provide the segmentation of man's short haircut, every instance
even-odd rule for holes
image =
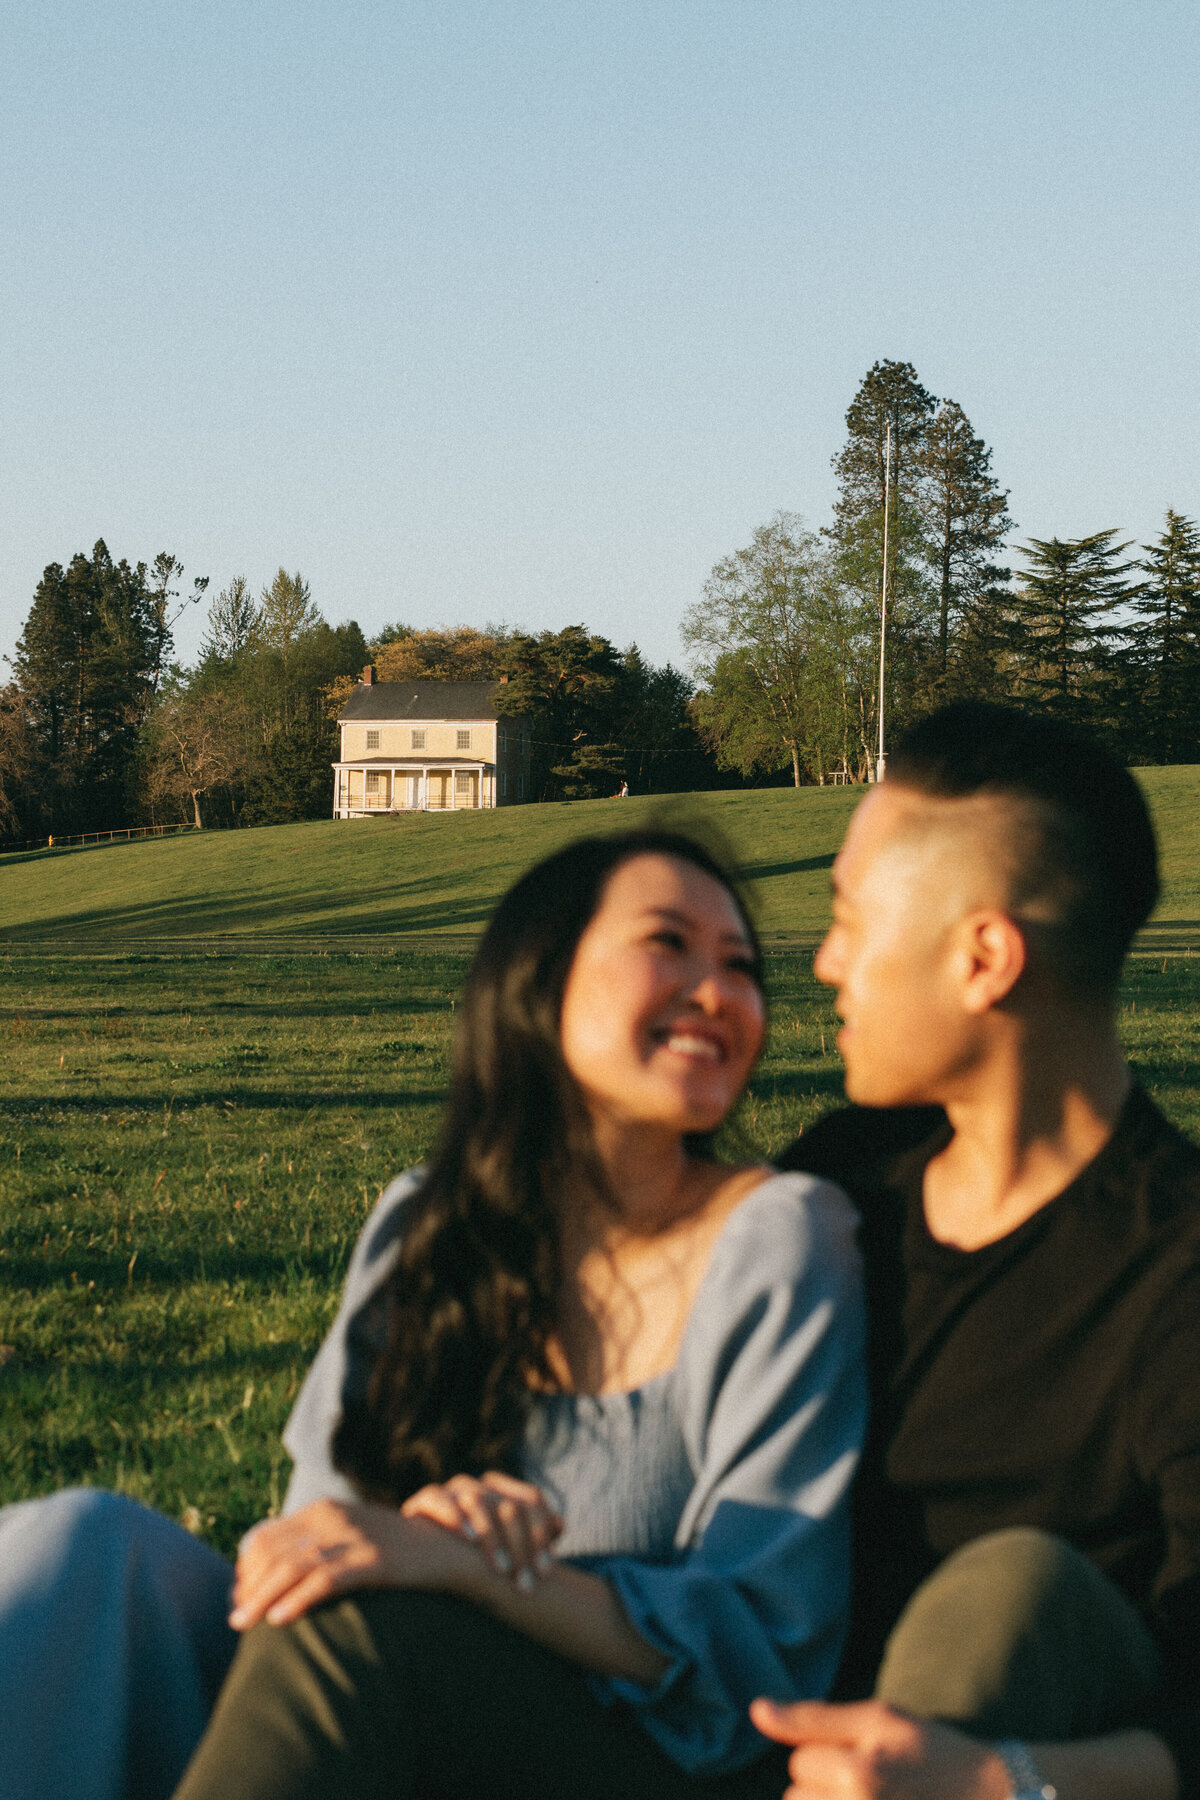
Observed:
[[[1016,710],[979,702],[960,702],[939,708],[911,729],[888,758],[887,779],[930,797],[948,799],[992,796],[1013,803],[1015,864],[1010,902],[1014,916],[1031,937],[1031,949],[1070,992],[1090,996],[1112,994],[1133,937],[1152,912],[1159,895],[1157,848],[1152,824],[1140,786],[1119,760],[1084,732],[1052,717],[1032,717]]]

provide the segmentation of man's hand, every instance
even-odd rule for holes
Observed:
[[[423,1518],[404,1519],[397,1510],[379,1505],[347,1504],[324,1498],[289,1516],[257,1525],[243,1538],[238,1559],[230,1624],[243,1631],[265,1617],[273,1624],[287,1624],[312,1607],[339,1594],[368,1587],[451,1589],[461,1580],[465,1564],[480,1564],[478,1552],[449,1532]]]
[[[1005,1765],[990,1747],[949,1726],[914,1719],[876,1700],[842,1706],[811,1702],[785,1705],[762,1699],[754,1701],[750,1715],[758,1730],[775,1741],[796,1746],[788,1764],[791,1781],[783,1800],[1007,1800],[1012,1788]]]

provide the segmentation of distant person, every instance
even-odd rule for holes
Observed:
[[[629,796],[629,786],[627,781],[623,780],[619,789],[616,797],[624,799]]]
[[[486,929],[459,1008],[450,1101],[431,1163],[391,1184],[359,1239],[338,1317],[304,1385],[284,1438],[296,1464],[282,1519],[258,1526],[241,1547],[231,1622],[245,1634],[212,1722],[179,1792],[189,1800],[298,1795],[595,1796],[777,1800],[785,1759],[749,1723],[749,1701],[761,1690],[792,1699],[826,1692],[838,1659],[848,1601],[848,1496],[865,1417],[861,1310],[852,1208],[831,1183],[715,1159],[710,1139],[743,1090],[765,1034],[759,947],[728,876],[702,848],[672,833],[633,833],[570,845],[516,883]],[[65,1495],[0,1514],[0,1800],[105,1800],[128,1791],[156,1800],[171,1760],[194,1743],[224,1646],[222,1621],[232,1570],[165,1520],[117,1497]]]
[[[1059,1794],[1062,1800],[1167,1800],[1200,1792],[1200,1153],[1173,1128],[1129,1072],[1113,1018],[1123,957],[1158,896],[1154,834],[1138,784],[1106,751],[1061,723],[965,703],[934,713],[891,756],[886,779],[858,808],[834,870],[834,917],[815,969],[836,991],[850,1108],[819,1121],[782,1160],[842,1183],[862,1208],[872,1354],[872,1433],[856,1497],[855,1617],[838,1693],[860,1704],[755,1707],[756,1722],[795,1751],[788,1794],[808,1800],[1001,1800]]]

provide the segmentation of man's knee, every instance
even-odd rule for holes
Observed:
[[[1158,1657],[1153,1642],[1130,1603],[1096,1567],[1067,1541],[1032,1528],[1012,1528],[978,1538],[950,1556],[914,1595],[890,1637],[876,1687],[880,1697],[919,1715],[948,1719],[988,1734],[1070,1737],[1134,1722],[1158,1684]]]

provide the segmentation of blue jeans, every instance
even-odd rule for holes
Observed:
[[[173,1790],[202,1731],[237,1644],[225,1621],[233,1570],[224,1560],[175,1524],[126,1498],[97,1490],[76,1489],[0,1509],[0,1800],[164,1800]]]

